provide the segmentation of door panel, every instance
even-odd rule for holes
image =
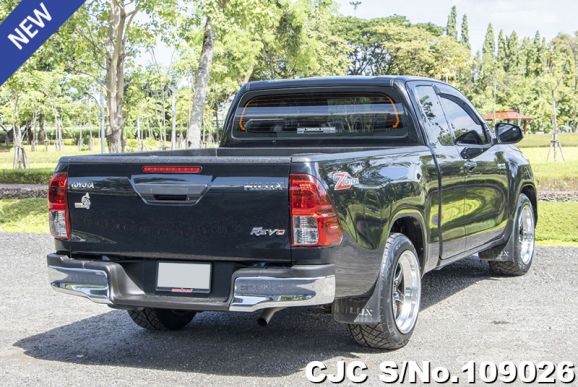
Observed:
[[[482,245],[502,235],[507,221],[508,183],[506,164],[503,153],[499,145],[495,145],[471,160],[476,163],[475,168],[468,172],[466,179],[468,190],[466,194],[465,209],[466,215],[471,221],[466,225],[467,247],[471,249]]]
[[[464,171],[464,161],[454,143],[454,138],[446,120],[438,98],[432,84],[415,84],[410,87],[419,106],[422,117],[422,121],[427,123],[425,130],[428,140],[437,162],[440,173],[440,189],[439,194],[442,204],[432,205],[430,223],[439,225],[439,238],[441,238],[441,258],[449,258],[466,250],[465,222],[464,211],[466,189],[466,183]]]
[[[464,215],[468,220],[465,225],[465,230],[467,249],[473,249],[500,236],[506,224],[506,210],[508,186],[506,163],[499,145],[492,145],[491,137],[479,115],[467,100],[455,89],[445,86],[440,92],[440,100],[455,137],[461,157],[465,160],[466,188]]]

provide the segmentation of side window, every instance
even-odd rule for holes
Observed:
[[[415,88],[416,96],[423,112],[429,122],[427,133],[431,143],[443,145],[454,145],[454,140],[451,131],[450,131],[437,95],[432,86],[419,86]]]
[[[440,99],[447,118],[452,128],[457,141],[463,144],[467,144],[482,145],[488,143],[488,139],[482,124],[466,110],[455,101],[454,100],[455,97],[445,95],[441,95]]]

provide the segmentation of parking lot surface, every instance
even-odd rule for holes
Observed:
[[[266,328],[256,325],[257,314],[202,313],[184,330],[177,332],[147,332],[134,325],[125,312],[94,304],[87,300],[55,293],[48,286],[44,257],[53,247],[51,237],[36,235],[0,234],[0,379],[3,385],[235,385],[310,385],[303,370],[309,361],[323,361],[331,372],[338,360],[362,360],[368,366],[369,384],[379,384],[379,364],[387,359],[401,363],[407,360],[430,361],[433,366],[442,366],[457,374],[467,361],[572,361],[578,365],[578,248],[538,247],[533,267],[528,275],[518,278],[492,277],[486,264],[473,257],[426,275],[423,284],[422,309],[414,336],[407,347],[393,352],[380,352],[359,347],[351,340],[345,327],[336,323],[322,309],[297,309],[280,311]]]

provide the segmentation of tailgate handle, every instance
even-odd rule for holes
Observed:
[[[199,201],[208,188],[208,184],[199,184],[183,183],[179,184],[171,183],[166,184],[156,183],[138,183],[134,185],[135,190],[145,202],[152,204],[193,204]]]

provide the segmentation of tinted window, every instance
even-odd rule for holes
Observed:
[[[378,93],[352,92],[312,92],[305,92],[261,95],[241,103],[237,108],[233,124],[235,136],[241,138],[287,138],[291,139],[357,137],[377,136],[398,141],[415,141],[415,132],[404,106],[390,95]]]
[[[419,86],[415,88],[416,96],[421,107],[421,109],[430,124],[427,133],[431,143],[437,143],[443,145],[453,145],[453,137],[451,132],[448,127],[443,111],[436,93],[432,86]]]
[[[477,118],[467,111],[454,100],[455,97],[447,96],[442,95],[440,98],[448,120],[453,130],[455,138],[461,143],[470,144],[477,144],[481,145],[487,143],[487,137],[482,124],[478,122]]]

